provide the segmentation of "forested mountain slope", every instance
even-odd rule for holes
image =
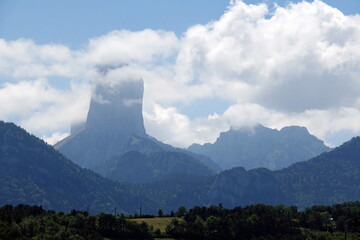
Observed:
[[[240,205],[245,205],[257,203],[280,204],[294,205],[303,208],[318,204],[324,204],[328,205],[348,201],[354,201],[360,199],[360,137],[356,137],[331,151],[322,154],[307,161],[296,163],[287,168],[272,172],[266,169],[257,169],[246,171],[242,168],[235,168],[221,173],[216,176],[209,192],[209,202],[215,204],[221,202],[227,207],[232,207]]]
[[[66,158],[52,147],[36,137],[31,135],[19,127],[11,123],[5,123],[0,120],[0,205],[21,203],[41,205],[46,208],[67,211],[72,209],[89,210],[93,212],[106,211],[112,211],[116,206],[119,211],[129,212],[132,209],[136,209],[138,205],[146,201],[143,196],[139,198],[138,194],[131,185],[120,184],[112,182],[89,170],[83,169],[76,165]]]

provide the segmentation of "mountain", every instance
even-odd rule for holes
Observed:
[[[125,81],[113,87],[108,87],[104,85],[98,84],[93,93],[87,118],[84,128],[74,132],[68,137],[56,144],[55,148],[61,152],[67,157],[76,163],[83,167],[92,168],[100,161],[107,158],[124,151],[124,146],[130,136],[134,135],[142,137],[147,136],[143,125],[142,106],[142,101],[144,88],[142,80],[131,80]]]
[[[147,200],[143,196],[139,197],[138,189],[130,185],[115,183],[100,176],[89,170],[83,169],[76,165],[66,158],[52,147],[14,124],[0,121],[0,205],[9,204],[15,205],[21,203],[40,205],[48,209],[52,209],[64,211],[69,211],[73,209],[86,210],[93,212],[98,212],[103,211],[112,212],[114,208],[118,208],[118,212],[132,212],[140,204],[146,204]]]
[[[97,85],[93,93],[86,122],[84,125],[73,126],[71,135],[58,143],[54,147],[77,164],[83,167],[89,168],[97,172],[118,180],[141,182],[145,179],[151,179],[165,174],[176,173],[182,168],[185,174],[189,171],[183,168],[183,160],[188,169],[199,170],[199,174],[209,173],[214,174],[220,169],[210,158],[193,153],[167,145],[146,134],[143,122],[142,109],[142,104],[144,87],[142,80],[126,80],[110,87],[101,84]],[[145,161],[132,160],[128,158],[136,155],[127,155],[126,161],[133,163],[126,165],[127,169],[121,166],[125,158],[118,157],[131,151],[136,151],[149,156],[143,156],[143,159],[153,159],[153,154],[158,153],[163,158],[172,161],[172,171],[167,170],[154,162],[146,166],[157,167],[156,169],[149,169],[145,175],[151,175],[150,171],[157,172],[153,177],[144,177],[140,174],[135,174],[138,169],[145,169],[141,165]],[[126,171],[134,173],[131,177],[129,174],[116,177],[114,174],[126,172]],[[104,169],[101,165],[108,166],[110,169]],[[178,152],[183,154],[167,153],[165,152]],[[116,170],[116,166],[122,167]],[[173,158],[178,155],[179,159]],[[120,161],[117,164],[116,159]],[[160,172],[164,170],[164,174]]]
[[[214,180],[214,176],[203,176],[187,174],[172,174],[166,176],[160,180],[146,183],[140,185],[140,192],[145,195],[151,204],[157,204],[148,208],[153,210],[161,209],[165,212],[175,211],[181,206],[185,206],[189,209],[195,206],[206,206],[209,202],[208,197],[208,193],[211,186]]]
[[[188,172],[175,173],[159,175],[150,175],[152,181],[139,184],[112,182],[89,170],[83,169],[70,161],[52,147],[14,124],[0,122],[0,205],[9,204],[15,205],[20,203],[41,205],[46,208],[61,211],[68,211],[72,209],[87,210],[94,212],[106,211],[112,213],[116,207],[118,213],[134,213],[141,207],[145,213],[155,213],[160,208],[166,211],[175,210],[181,205],[189,207],[223,203],[223,207],[229,207],[241,206],[258,203],[294,205],[303,208],[315,205],[328,205],[348,201],[354,201],[360,199],[360,137],[356,137],[331,151],[324,153],[307,161],[297,163],[281,170],[273,171],[264,168],[260,168],[247,171],[243,168],[239,167],[224,171],[214,176],[197,175],[192,173],[178,155],[183,154],[178,152],[171,152],[177,160],[181,162]],[[138,159],[145,162],[150,155],[164,167],[172,168],[171,164],[167,165],[167,158],[160,157],[162,152],[152,155],[134,151],[126,154],[120,158],[126,158],[128,154],[132,156],[123,163],[132,164],[130,159]],[[122,169],[120,174],[127,174]],[[137,174],[143,174],[141,169]]]
[[[303,208],[315,204],[331,204],[348,201],[356,201],[360,199],[360,137],[356,137],[332,151],[325,153],[305,162],[297,163],[287,168],[280,171],[273,172],[286,195],[286,202],[299,206]]]
[[[226,132],[222,132],[214,144],[207,143],[203,145],[195,144],[191,145],[187,150],[210,157],[216,163],[223,169],[230,169],[234,167],[243,167],[246,169],[252,169],[262,167],[272,170],[278,170],[300,161],[304,161],[331,149],[323,144],[323,142],[312,135],[310,135],[306,128],[294,126],[285,127],[279,131],[274,129],[267,128],[261,125],[252,128],[238,130],[232,129]]]
[[[179,174],[188,174],[204,176],[209,176],[214,175],[213,171],[206,167],[198,160],[180,152],[172,152],[166,151],[144,154],[137,151],[131,151],[119,156],[114,156],[98,166],[98,172],[106,178],[117,181],[125,181],[139,183],[149,182],[161,179],[168,175]]]
[[[263,168],[256,169],[248,171],[241,167],[237,167],[230,170],[224,171],[215,176],[214,180],[211,185],[207,195],[208,203],[217,205],[217,204],[221,203],[226,207],[230,207],[249,205],[256,203],[272,204],[273,205],[280,204],[284,202],[285,197],[280,185],[274,174],[270,170]]]
[[[293,205],[303,208],[315,205],[329,205],[349,201],[355,201],[360,199],[360,137],[356,137],[331,151],[322,154],[307,161],[297,163],[278,171],[270,171],[262,168],[246,171],[242,168],[235,168],[223,172],[217,175],[211,185],[208,197],[208,204],[217,204],[221,202],[227,207],[234,207],[240,205],[247,205],[257,203],[280,204]]]

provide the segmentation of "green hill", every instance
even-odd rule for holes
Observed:
[[[0,122],[0,205],[9,204],[15,205],[21,203],[41,205],[47,209],[53,209],[67,211],[72,209],[89,210],[93,212],[106,211],[111,212],[116,208],[120,211],[126,212],[131,211],[136,209],[138,205],[147,201],[143,198],[138,197],[138,194],[131,185],[117,184],[98,175],[89,170],[83,169],[76,165],[66,158],[52,147],[36,137],[31,135],[19,127],[11,123]]]

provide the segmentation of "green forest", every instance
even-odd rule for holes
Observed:
[[[294,239],[298,240],[317,239],[360,239],[360,202],[349,202],[330,206],[316,206],[300,211],[295,207],[280,205],[274,206],[259,204],[229,209],[223,208],[222,205],[205,207],[195,207],[188,210],[183,206],[179,206],[178,211],[165,214],[160,208],[157,216],[151,215],[131,215],[127,216],[116,214],[101,213],[92,215],[85,211],[73,210],[67,213],[46,210],[39,206],[19,205],[15,206],[7,205],[0,208],[0,240],[16,239],[20,240],[35,239],[43,240],[82,239],[157,239],[161,238],[172,239],[259,239]],[[165,219],[168,224],[162,229],[155,228],[152,224],[158,220]]]

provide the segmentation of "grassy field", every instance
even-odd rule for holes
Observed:
[[[153,226],[154,230],[159,229],[163,233],[165,233],[165,229],[166,227],[171,221],[174,217],[164,217],[158,218],[160,217],[157,217],[153,218],[141,218],[131,219],[131,221],[136,221],[137,223],[146,222],[149,226]]]

